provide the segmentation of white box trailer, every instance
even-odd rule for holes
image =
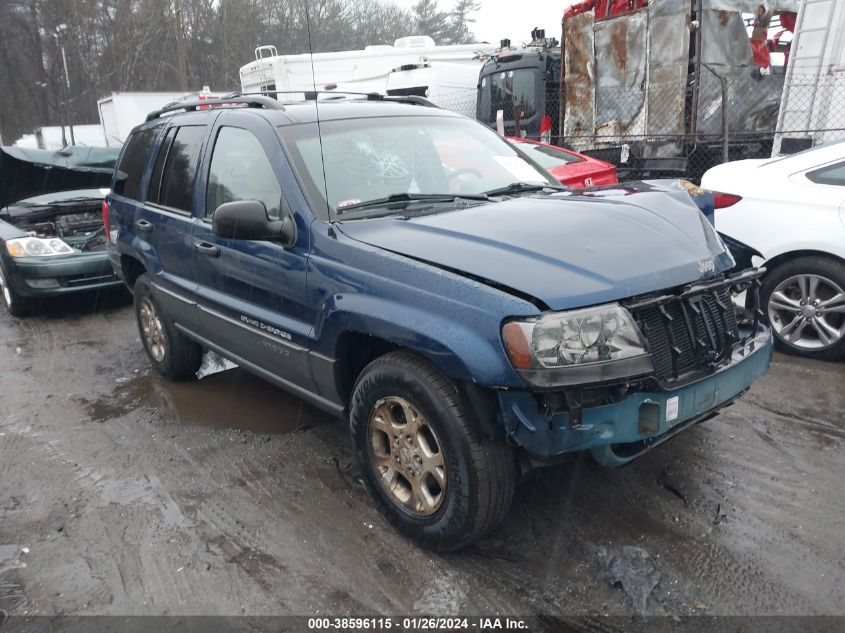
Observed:
[[[795,32],[787,68],[772,156],[788,154],[831,141],[845,138],[845,3],[841,0],[803,0],[797,15]]]
[[[358,50],[310,54],[278,55],[276,46],[261,46],[256,49],[256,59],[240,69],[241,88],[244,93],[274,92],[289,93],[279,98],[304,99],[307,92],[328,90],[388,94],[388,77],[392,74],[400,76],[390,79],[394,88],[416,82],[423,76],[427,76],[427,96],[437,104],[439,99],[451,98],[457,90],[468,91],[469,85],[476,86],[484,56],[494,53],[498,47],[486,43],[438,46],[429,36],[411,36],[396,40],[393,45],[377,45]],[[453,77],[448,86],[442,83],[449,76]],[[423,87],[415,84],[418,95]]]
[[[120,147],[133,128],[143,122],[148,114],[173,102],[194,98],[212,98],[223,95],[212,93],[206,85],[202,91],[190,93],[140,92],[117,92],[98,100],[98,112],[107,147]]]
[[[120,147],[133,128],[145,120],[148,113],[176,100],[184,95],[181,93],[140,92],[117,92],[98,100],[98,111],[107,147]]]

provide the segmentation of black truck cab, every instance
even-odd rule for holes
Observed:
[[[549,142],[558,137],[561,53],[557,40],[545,38],[544,30],[536,29],[532,33],[532,42],[522,48],[512,48],[508,40],[503,40],[501,51],[488,59],[483,66],[479,77],[476,119],[497,130],[500,111],[504,135]]]

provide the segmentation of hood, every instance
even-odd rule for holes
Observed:
[[[515,198],[500,202],[409,219],[387,218],[341,222],[335,225],[345,235],[359,241],[476,278],[534,298],[554,310],[588,306],[679,286],[732,269],[734,262],[715,231],[686,192],[676,185],[666,186],[644,183],[630,183],[616,188],[573,194],[558,194]]]
[[[70,146],[58,151],[52,151],[9,146],[0,148],[0,208],[19,200],[43,194],[67,190],[101,187],[109,187],[115,162],[120,152],[120,148],[103,148]]]

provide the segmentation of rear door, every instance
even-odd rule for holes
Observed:
[[[195,202],[195,184],[208,126],[209,114],[179,116],[168,127],[158,145],[148,184],[146,200],[137,217],[134,228],[138,236],[145,244],[144,251],[154,276],[153,282],[158,290],[158,297],[167,313],[176,320],[192,328],[196,325],[195,305],[197,288],[192,263],[194,252],[192,241],[192,229],[195,219],[192,214]]]
[[[296,243],[289,247],[266,241],[249,241],[220,238],[212,232],[213,214],[220,204],[240,200],[258,200],[265,204],[269,218],[278,219],[282,209],[290,209],[283,188],[282,168],[287,163],[275,130],[264,118],[237,111],[222,111],[211,134],[210,148],[203,165],[204,212],[193,227],[193,273],[198,283],[198,298],[202,331],[209,341],[220,346],[241,364],[245,361],[299,387],[313,389],[307,354],[309,336],[316,313],[307,304],[305,266],[309,248],[309,237],[300,218],[294,218],[299,229]]]

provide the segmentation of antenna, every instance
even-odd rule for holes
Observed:
[[[325,158],[323,149],[321,125],[319,113],[319,101],[315,96],[314,103],[320,151],[321,165],[323,176],[324,189],[327,208],[327,217],[332,221],[332,215],[331,206],[329,202],[328,187],[325,165]],[[310,60],[312,79],[312,85],[315,95],[317,92],[315,67],[313,57],[313,46],[309,12],[308,7],[309,0],[303,0],[305,7],[305,13],[308,36],[308,41]]]

